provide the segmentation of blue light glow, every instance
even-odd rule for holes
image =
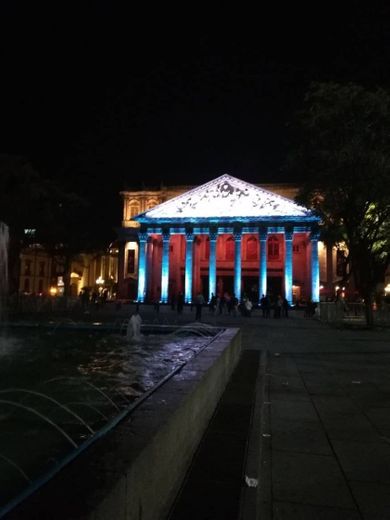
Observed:
[[[138,302],[144,302],[145,298],[146,286],[146,240],[139,239],[139,251],[138,274],[138,294],[137,298]]]
[[[241,301],[241,235],[235,237],[235,254],[234,277],[234,293],[237,299]]]
[[[163,245],[162,262],[161,285],[161,299],[162,303],[168,303],[168,298],[169,276],[169,245],[170,247],[169,239],[169,235],[163,235]]]
[[[259,302],[263,294],[264,295],[268,294],[267,293],[267,237],[260,237],[260,261],[259,284]]]
[[[185,271],[185,303],[192,303],[192,289],[193,267],[193,238],[191,234],[191,237],[187,238],[186,243]]]
[[[216,239],[211,239],[210,237],[210,245],[209,268],[209,300],[211,299],[212,295],[212,294],[216,295]]]
[[[311,267],[312,299],[313,302],[319,302],[320,283],[319,272],[318,244],[318,241],[316,237],[311,237]]]
[[[285,241],[285,297],[290,305],[292,304],[292,292],[293,270],[293,263],[292,254],[293,250],[292,237],[292,233],[288,239],[286,234]]]

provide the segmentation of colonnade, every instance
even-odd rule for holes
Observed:
[[[259,268],[259,302],[262,295],[267,293],[267,238],[270,233],[280,233],[284,235],[285,246],[284,277],[285,298],[292,304],[293,272],[293,246],[294,228],[284,227],[272,228],[263,226],[247,230],[241,229],[212,229],[208,228],[190,229],[185,229],[170,228],[158,230],[158,234],[162,235],[161,295],[161,303],[167,303],[169,298],[169,267],[170,237],[175,234],[185,235],[186,246],[184,268],[184,297],[186,303],[191,303],[193,298],[193,276],[194,238],[198,235],[208,235],[210,247],[209,258],[209,298],[217,293],[217,267],[216,246],[219,233],[225,233],[229,232],[233,235],[235,244],[234,261],[234,294],[240,301],[241,297],[241,285],[242,265],[241,250],[242,234],[247,233],[257,233],[260,245]],[[149,236],[157,233],[153,228],[138,232],[139,245],[138,278],[138,302],[144,302],[147,288],[147,241]],[[318,245],[318,230],[308,228],[304,230],[310,232],[311,254],[310,260],[311,266],[311,300],[319,302],[319,268]],[[298,232],[303,232],[300,227]]]

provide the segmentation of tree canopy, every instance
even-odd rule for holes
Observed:
[[[334,244],[344,242],[348,248],[351,272],[354,276],[356,285],[368,305],[377,282],[383,279],[390,257],[390,93],[380,88],[369,90],[356,84],[314,83],[307,92],[302,109],[297,115],[292,127],[292,147],[288,166],[303,180],[299,200],[315,208],[323,220],[323,239]]]
[[[58,179],[48,179],[41,176],[28,161],[21,157],[2,155],[0,159],[0,171],[3,187],[0,191],[0,221],[4,221],[10,228],[10,272],[11,292],[18,291],[19,263],[19,255],[22,248],[31,244],[39,244],[54,255],[62,258],[65,263],[65,269],[70,268],[71,260],[83,252],[105,248],[108,244],[95,232],[97,223],[89,201],[65,187],[65,183]]]

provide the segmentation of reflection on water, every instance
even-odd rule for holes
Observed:
[[[91,436],[90,430],[96,432],[178,366],[187,361],[203,347],[208,338],[195,336],[153,335],[144,336],[137,344],[129,343],[125,337],[117,335],[106,336],[96,333],[74,331],[65,333],[61,331],[40,333],[34,330],[5,339],[0,337],[0,515],[2,506],[25,488],[29,481],[36,479],[60,461],[70,450],[69,438],[78,446]]]

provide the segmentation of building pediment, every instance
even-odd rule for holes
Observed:
[[[225,174],[196,188],[192,189],[145,212],[134,218],[140,222],[158,219],[178,220],[187,219],[191,220],[208,218],[213,219],[249,219],[298,218],[313,217],[312,212],[306,208],[297,204],[291,200],[229,175]]]

